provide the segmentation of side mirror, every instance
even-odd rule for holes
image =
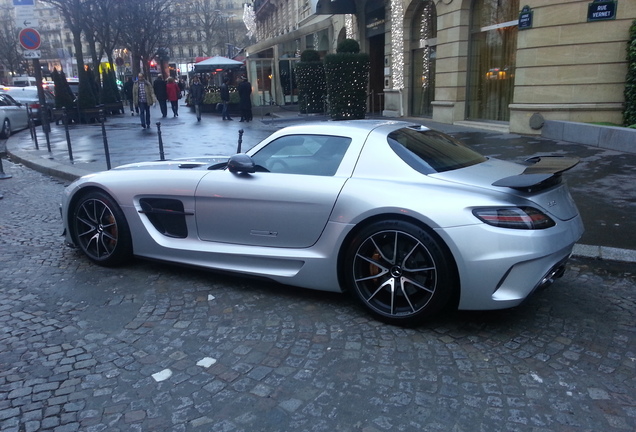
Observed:
[[[228,170],[233,173],[255,173],[255,165],[251,157],[245,154],[237,154],[232,156],[231,156],[227,164]]]

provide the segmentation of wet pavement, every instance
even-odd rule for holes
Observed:
[[[588,228],[563,278],[516,308],[502,311],[449,313],[416,328],[404,329],[376,322],[347,295],[302,290],[267,282],[142,260],[114,269],[94,265],[76,250],[64,247],[58,205],[63,189],[75,175],[106,169],[101,124],[70,128],[75,161],[69,161],[64,130],[54,126],[49,153],[43,134],[38,136],[39,151],[26,131],[15,135],[6,143],[9,157],[1,162],[8,179],[0,180],[0,368],[0,431],[5,432],[321,432],[448,431],[465,432],[636,431],[636,272],[629,258],[634,246],[634,155],[575,144],[434,124],[488,155],[514,160],[545,153],[580,156],[582,163],[565,175]],[[166,158],[233,153],[237,150],[238,130],[243,128],[243,149],[249,148],[276,129],[299,120],[324,121],[320,118],[300,119],[293,112],[279,120],[264,118],[251,123],[225,122],[209,114],[200,123],[183,107],[180,117],[160,120]],[[113,165],[159,158],[157,129],[143,131],[134,117],[110,117],[105,127]],[[595,259],[603,254],[618,254],[619,260]],[[584,256],[588,246],[596,255]]]
[[[636,431],[636,275],[633,264],[574,257],[563,278],[516,308],[502,311],[449,313],[416,328],[404,329],[376,322],[346,295],[301,290],[272,283],[141,260],[116,269],[97,267],[76,250],[64,247],[57,204],[66,182],[5,160],[4,169],[11,178],[0,182],[0,299],[0,431],[5,432],[377,432],[394,431],[517,432]]]
[[[103,127],[98,123],[68,127],[73,159],[71,162],[66,132],[63,125],[53,125],[48,144],[40,127],[37,136],[38,150],[28,131],[20,132],[7,140],[6,146],[10,159],[42,172],[66,179],[72,179],[85,174],[107,169],[104,140],[108,145],[111,167],[127,163],[161,159],[160,143],[165,159],[217,155],[230,155],[237,152],[240,138],[242,151],[249,149],[273,132],[285,126],[305,122],[324,122],[326,128],[330,124],[324,116],[303,116],[292,110],[281,110],[273,115],[257,116],[252,122],[224,121],[216,113],[204,113],[200,123],[188,107],[180,106],[180,117],[161,118],[158,107],[152,108],[151,129],[142,129],[138,117],[126,113],[108,117]],[[580,144],[512,134],[504,134],[485,130],[438,123],[419,118],[410,118],[406,120],[425,125],[451,134],[486,155],[514,161],[521,161],[533,156],[549,154],[578,157],[582,162],[564,175],[583,218],[586,230],[575,250],[576,255],[582,256],[636,262],[636,189],[636,153],[628,153]]]

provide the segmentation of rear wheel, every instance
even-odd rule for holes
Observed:
[[[112,266],[120,264],[132,256],[132,245],[129,228],[122,211],[112,198],[103,192],[94,191],[88,193],[77,200],[73,208],[71,225],[76,243],[83,252],[94,262],[106,266]]]
[[[1,134],[3,138],[9,138],[11,134],[11,125],[9,119],[4,119],[4,121],[2,127]]]
[[[454,267],[451,259],[437,239],[418,226],[409,222],[397,220],[388,220],[374,223],[364,228],[356,235],[347,251],[344,270],[347,286],[352,289],[359,301],[374,315],[383,321],[393,324],[404,325],[412,325],[417,324],[439,312],[449,301],[455,287],[456,280]]]

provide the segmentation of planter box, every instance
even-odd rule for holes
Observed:
[[[636,129],[596,125],[584,123],[561,121],[555,121],[547,120],[542,130],[541,137],[552,139],[578,143],[608,149],[632,153],[636,153]]]
[[[217,111],[216,106],[218,104],[201,104],[201,113],[215,113],[220,115],[222,113],[219,111]],[[228,107],[228,112],[234,115],[240,115],[240,110],[238,104],[230,103]],[[190,106],[190,110],[194,113],[194,106]]]

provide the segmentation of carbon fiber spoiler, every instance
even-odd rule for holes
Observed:
[[[576,166],[581,161],[577,158],[556,156],[538,156],[527,159],[525,162],[531,164],[521,174],[513,176],[506,177],[496,181],[491,185],[501,187],[507,187],[520,190],[526,190],[530,191],[551,186],[559,182],[562,173]]]

